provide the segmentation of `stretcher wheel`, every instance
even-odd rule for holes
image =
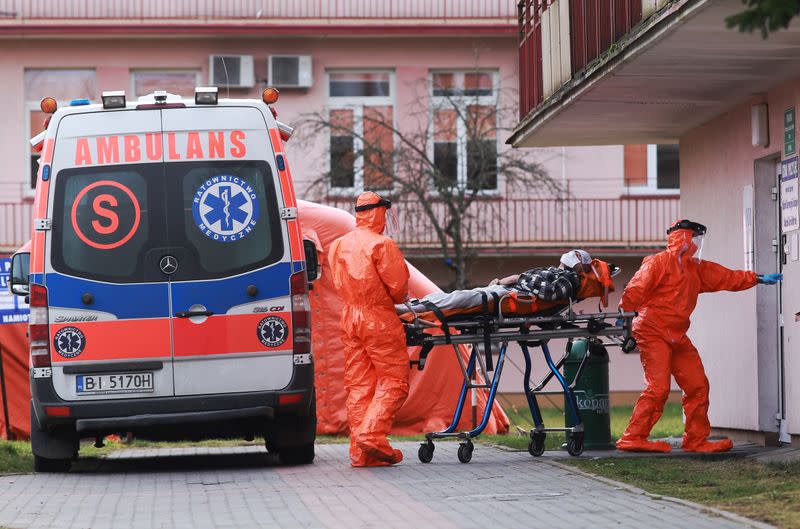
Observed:
[[[430,463],[433,458],[435,448],[434,444],[430,441],[426,442],[427,443],[422,443],[418,451],[418,457],[421,463]]]
[[[570,438],[567,443],[567,450],[570,456],[578,456],[582,454],[584,446],[582,435],[581,437],[576,436]]]
[[[539,435],[534,435],[529,443],[528,448],[529,453],[536,458],[544,454],[545,448],[545,442],[546,434],[541,434]]]
[[[461,463],[469,463],[471,460],[474,447],[471,441],[466,441],[468,442],[461,443],[458,450],[458,458]]]

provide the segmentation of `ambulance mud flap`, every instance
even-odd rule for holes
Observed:
[[[64,459],[70,459],[78,452],[79,446],[79,438],[77,434],[70,426],[66,425],[54,428],[49,431],[43,431],[39,426],[32,400],[30,406],[31,426],[31,448],[34,455],[44,458],[53,460]]]

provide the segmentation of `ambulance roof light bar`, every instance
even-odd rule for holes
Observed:
[[[104,91],[101,96],[103,104],[103,109],[125,108],[126,104],[126,97],[124,91]]]
[[[218,104],[218,87],[195,87],[195,105],[214,105]]]

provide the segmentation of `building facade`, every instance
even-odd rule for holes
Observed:
[[[471,94],[481,106],[497,109],[496,132],[489,138],[498,154],[509,148],[504,141],[517,119],[498,110],[518,107],[517,8],[511,1],[446,0],[326,1],[115,0],[67,2],[55,0],[0,0],[0,74],[5,81],[0,88],[0,111],[7,125],[0,129],[0,151],[6,168],[0,175],[0,249],[10,253],[28,238],[37,157],[26,140],[43,129],[39,100],[49,95],[64,105],[79,97],[98,102],[101,91],[125,90],[129,100],[159,88],[191,98],[195,86],[219,85],[221,97],[257,97],[268,84],[279,86],[282,95],[276,106],[281,120],[298,128],[288,147],[299,196],[349,209],[358,192],[380,186],[380,175],[359,166],[359,140],[374,134],[375,142],[394,141],[369,128],[370,119],[379,116],[401,131],[416,127],[421,119],[435,129],[426,148],[438,165],[468,187],[469,152],[462,133],[447,116],[459,107],[438,110],[448,95]],[[535,189],[509,190],[502,178],[481,190],[474,217],[484,219],[469,232],[471,283],[478,284],[535,266],[554,264],[565,249],[581,247],[624,266],[623,282],[635,271],[642,257],[661,245],[663,226],[679,215],[675,161],[656,144],[596,147],[546,147],[529,152],[562,191],[554,194]],[[452,278],[431,228],[421,213],[418,201],[401,197],[402,229],[399,240],[410,260],[438,283],[447,286]],[[611,379],[614,390],[636,392],[642,387],[637,358],[633,356],[620,357]],[[310,115],[324,116],[351,129],[352,134],[336,130],[311,134]]]
[[[800,41],[797,21],[765,38],[726,28],[725,19],[745,8],[736,0],[615,0],[598,12],[595,2],[553,0],[520,2],[521,60],[528,73],[522,84],[523,115],[509,142],[517,148],[558,144],[596,145],[626,143],[676,143],[680,150],[681,215],[707,224],[710,230],[702,255],[731,268],[755,270],[759,274],[783,272],[785,280],[778,288],[761,286],[742,292],[703,295],[692,318],[690,336],[700,350],[711,385],[710,419],[716,432],[769,444],[800,442],[800,253],[798,238],[796,111],[800,94],[800,60],[794,52]],[[569,29],[548,40],[546,26],[555,20]]]

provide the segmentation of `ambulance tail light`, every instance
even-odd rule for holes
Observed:
[[[31,361],[32,367],[51,367],[51,362],[50,354],[49,323],[48,294],[46,287],[36,284],[30,284],[30,304],[29,327],[30,349]]]
[[[293,273],[290,279],[291,298],[292,310],[292,320],[294,351],[294,355],[303,354],[307,354],[311,352],[311,319],[310,302],[308,296],[308,279],[305,271]]]

